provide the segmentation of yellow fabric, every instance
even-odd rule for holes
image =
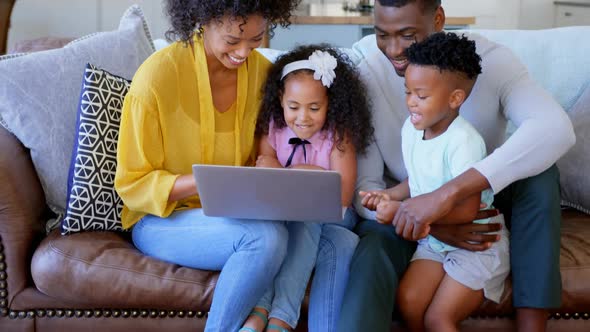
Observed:
[[[192,164],[244,165],[252,162],[256,154],[254,140],[255,124],[261,101],[261,90],[271,63],[256,51],[252,52],[245,63],[238,70],[238,85],[237,98],[232,108],[216,118],[221,120],[220,128],[230,129],[217,131],[215,111],[212,100],[204,48],[201,39],[195,38],[193,46],[186,46],[178,42],[153,54],[138,70],[124,102],[119,135],[115,187],[123,202],[122,223],[124,228],[129,228],[147,213],[167,218],[175,209],[201,207],[198,195],[178,202],[168,203],[169,194],[178,176],[192,173]],[[228,126],[227,121],[235,123]],[[234,114],[233,119],[228,116]]]
[[[215,110],[215,140],[214,157],[213,159],[215,164],[224,165],[230,165],[234,163],[235,159],[235,132],[234,134],[236,106],[235,102],[227,111],[222,113]]]

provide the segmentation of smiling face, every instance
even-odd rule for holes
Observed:
[[[328,101],[327,88],[322,85],[321,81],[315,80],[310,72],[295,72],[285,77],[284,88],[284,92],[281,98],[281,103],[285,121],[288,127],[301,139],[309,139],[316,133],[321,131],[326,121],[328,109]]]
[[[401,7],[385,6],[381,5],[379,1],[375,1],[375,29],[378,48],[383,52],[393,65],[396,72],[399,76],[404,76],[406,69],[409,64],[405,55],[405,51],[412,43],[421,41],[431,34],[442,30],[445,18],[443,9],[439,6],[435,11],[431,12],[423,9],[420,1],[415,1],[407,4]]]
[[[433,138],[445,132],[449,126],[458,115],[459,108],[465,99],[466,95],[464,90],[455,88],[457,80],[457,75],[446,71],[441,72],[438,68],[430,66],[421,66],[412,64],[407,67],[405,74],[406,96],[406,101],[410,114],[410,120],[416,129],[425,131],[424,138],[427,139]]]
[[[266,30],[267,24],[267,20],[259,15],[251,15],[245,19],[240,17],[225,16],[218,20],[212,20],[209,24],[205,25],[203,34],[205,50],[208,57],[213,57],[228,69],[235,69],[242,65],[252,50],[260,46]]]

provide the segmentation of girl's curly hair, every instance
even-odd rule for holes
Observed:
[[[250,16],[256,14],[260,15],[269,22],[269,32],[270,36],[277,25],[284,27],[288,27],[291,13],[299,4],[301,0],[283,0],[279,1],[275,0],[168,0],[166,6],[166,14],[170,17],[171,28],[166,33],[166,38],[170,40],[180,40],[186,43],[190,43],[194,34],[200,32],[199,27],[207,24],[213,20],[218,20],[225,15],[246,20]]]
[[[278,58],[270,70],[263,91],[264,95],[256,128],[257,137],[268,134],[270,121],[274,121],[274,125],[279,129],[284,128],[286,124],[280,99],[284,92],[284,83],[289,76],[306,71],[311,75],[314,73],[310,70],[304,69],[294,71],[288,74],[285,79],[281,79],[283,69],[286,65],[295,61],[307,59],[316,50],[328,52],[336,58],[338,63],[335,72],[336,76],[331,86],[327,89],[328,101],[328,108],[326,120],[322,130],[330,130],[334,133],[335,145],[338,149],[343,150],[342,143],[345,138],[350,138],[358,154],[363,154],[373,138],[373,130],[365,86],[360,79],[357,71],[348,56],[325,44],[300,46]]]

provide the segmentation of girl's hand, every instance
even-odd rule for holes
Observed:
[[[259,155],[257,158],[256,163],[256,167],[277,168],[283,168],[283,167],[280,163],[277,158],[265,155]]]
[[[373,191],[360,191],[359,194],[362,198],[361,202],[364,207],[372,211],[376,210],[379,203],[384,200],[391,200],[391,198],[388,194],[386,190],[377,190]]]
[[[294,169],[299,169],[316,170],[325,170],[325,169],[319,166],[306,164],[300,164],[296,165],[292,165],[291,168]]]
[[[382,199],[377,206],[376,211],[376,218],[377,222],[384,224],[391,224],[396,213],[401,203],[398,201]]]

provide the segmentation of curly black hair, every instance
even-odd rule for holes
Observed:
[[[330,130],[334,133],[335,145],[339,150],[343,149],[342,144],[344,139],[348,137],[358,153],[363,154],[373,138],[373,130],[365,86],[360,79],[355,67],[347,55],[338,51],[326,44],[300,46],[278,58],[270,70],[263,91],[264,95],[256,128],[257,137],[268,134],[269,126],[271,119],[278,129],[284,128],[286,124],[280,99],[285,89],[284,81],[290,76],[306,71],[312,76],[313,71],[305,69],[297,70],[288,74],[285,79],[281,79],[283,69],[286,65],[295,61],[307,59],[316,50],[328,52],[337,59],[336,76],[331,86],[327,88],[328,106],[326,122],[321,130]]]
[[[218,20],[226,15],[236,18],[241,18],[245,20],[250,16],[255,14],[259,14],[269,22],[269,32],[270,36],[277,25],[284,27],[288,27],[291,13],[299,4],[302,0],[283,0],[279,1],[275,0],[167,0],[166,9],[165,11],[170,19],[171,27],[166,33],[167,40],[180,40],[186,43],[190,43],[194,34],[201,31],[199,27],[207,24],[213,20]]]
[[[389,7],[394,7],[399,8],[411,3],[419,2],[422,6],[423,12],[432,12],[436,10],[441,4],[441,0],[377,0],[382,6]]]
[[[410,64],[436,67],[441,71],[445,70],[464,74],[468,79],[473,80],[482,72],[481,62],[481,58],[476,52],[476,43],[463,35],[459,36],[454,33],[439,32],[431,35],[423,41],[411,45],[406,51],[407,58]]]

